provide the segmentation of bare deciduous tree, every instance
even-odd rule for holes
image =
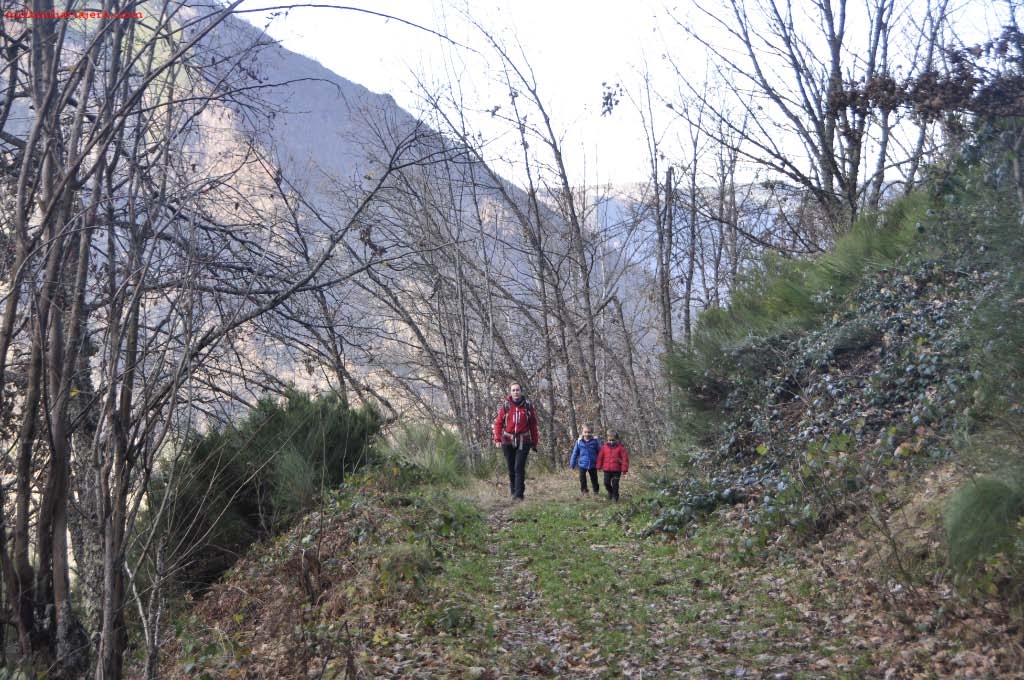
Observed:
[[[259,86],[242,67],[260,44],[205,41],[238,4],[198,9],[171,2],[143,5],[107,1],[102,10],[111,13],[144,9],[143,19],[107,19],[79,24],[56,19],[4,20],[0,39],[5,57],[0,105],[4,240],[13,254],[6,264],[0,335],[0,381],[5,429],[4,477],[13,481],[11,498],[4,492],[0,547],[5,599],[11,603],[21,662],[44,660],[65,677],[83,677],[91,654],[95,678],[120,678],[127,641],[125,614],[129,589],[128,543],[156,461],[193,401],[224,373],[214,366],[226,347],[257,320],[299,293],[318,289],[323,272],[398,162],[397,155],[359,195],[347,216],[318,222],[316,239],[295,238],[310,226],[288,207],[298,201],[261,146],[241,134],[251,91]],[[78,570],[85,619],[79,622],[71,602],[69,529]],[[146,643],[156,652],[156,619],[150,619]],[[353,276],[360,266],[330,271],[335,280]],[[30,10],[52,14],[55,5],[40,0]]]
[[[895,0],[866,0],[857,4],[844,0],[817,0],[808,4],[762,0],[751,3],[730,0],[724,13],[716,6],[694,3],[711,28],[685,28],[713,56],[735,95],[734,105],[744,107],[746,128],[739,128],[723,117],[706,128],[711,135],[721,124],[739,140],[719,139],[720,144],[732,144],[739,155],[806,192],[820,208],[820,216],[836,234],[850,225],[862,208],[877,209],[882,196],[888,170],[909,163],[914,173],[919,152],[893,143],[894,130],[907,126],[898,116],[896,99],[865,95],[866,90],[878,94],[895,87],[894,40],[910,41],[918,34],[911,8]],[[937,33],[933,29],[923,43],[925,53],[932,54]],[[741,49],[739,55],[723,47],[722,34]],[[932,28],[943,20],[929,10]],[[909,69],[919,68],[915,54],[910,55]],[[941,16],[945,7],[935,7]]]

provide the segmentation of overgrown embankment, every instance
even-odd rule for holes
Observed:
[[[890,574],[874,583],[899,607],[990,611],[1009,630],[1018,630],[1024,603],[1024,426],[1024,288],[1021,213],[996,132],[973,139],[972,163],[960,159],[938,169],[926,190],[904,199],[879,216],[867,216],[829,253],[811,262],[766,258],[737,291],[729,308],[702,315],[690,350],[674,359],[674,375],[681,403],[680,438],[674,465],[656,485],[662,492],[652,503],[651,534],[694,535],[715,512],[738,504],[752,550],[767,554],[773,546],[788,545],[793,553],[819,548],[831,572],[838,557],[829,548],[851,531],[878,547],[867,564]],[[985,657],[1004,673],[1020,672],[1023,662],[1015,644],[1008,641]],[[922,667],[918,671],[963,676],[968,671]]]

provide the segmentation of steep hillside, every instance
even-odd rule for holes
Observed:
[[[782,328],[722,341],[707,351],[715,355],[714,368],[696,372],[706,362],[679,366],[689,404],[685,425],[693,436],[692,463],[713,470],[712,478],[686,479],[671,486],[683,499],[683,505],[667,514],[657,526],[670,531],[689,520],[689,510],[708,509],[708,492],[722,503],[757,497],[766,523],[786,526],[811,538],[825,534],[840,520],[861,508],[879,490],[877,482],[896,469],[906,472],[954,457],[953,438],[971,401],[968,332],[974,311],[998,289],[998,273],[977,267],[963,267],[951,259],[919,252],[911,245],[912,254],[868,265],[862,280],[839,291],[824,290],[813,302],[813,314],[822,317],[822,325],[808,328],[780,319]],[[779,291],[798,298],[805,292]],[[774,285],[784,288],[792,284],[777,281]],[[855,239],[872,239],[868,233]]]
[[[238,124],[275,152],[274,158],[287,181],[309,194],[309,200],[323,205],[340,186],[347,186],[355,179],[361,179],[377,159],[384,129],[393,129],[397,135],[407,134],[419,124],[415,117],[399,107],[389,94],[373,92],[324,67],[316,61],[283,48],[261,30],[236,16],[229,16],[203,40],[204,52],[222,61],[215,76],[207,78],[226,92],[229,101],[247,105]],[[193,0],[192,6],[203,7],[203,0]]]

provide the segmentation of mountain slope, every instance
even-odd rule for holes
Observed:
[[[359,179],[377,162],[382,140],[379,136],[383,125],[405,133],[417,127],[417,120],[398,106],[390,95],[376,93],[329,70],[314,60],[283,48],[262,31],[238,17],[230,16],[204,40],[204,52],[225,56],[224,70],[238,70],[248,86],[254,88],[252,98],[245,101],[256,106],[245,123],[263,143],[276,150],[275,159],[287,180],[316,198],[329,199],[331,186],[348,186],[351,181]],[[233,55],[246,55],[240,62],[232,61]]]

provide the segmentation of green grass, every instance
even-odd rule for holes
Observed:
[[[265,554],[243,564],[231,585],[217,590],[215,620],[182,621],[177,656],[221,678],[227,669],[265,662],[219,646],[221,629],[240,650],[285,644],[287,656],[274,659],[277,674],[296,667],[309,655],[333,654],[326,663],[337,663],[349,645],[370,676],[466,678],[495,673],[503,677],[557,676],[598,678],[643,677],[717,677],[743,672],[768,677],[784,671],[791,678],[875,676],[903,646],[863,646],[866,639],[893,639],[894,632],[913,631],[931,610],[884,609],[862,597],[866,583],[884,583],[859,572],[858,553],[777,545],[762,547],[748,541],[754,529],[741,509],[722,507],[685,535],[641,536],[651,520],[640,501],[612,504],[603,500],[535,499],[511,508],[486,509],[429,485],[399,490],[377,488],[369,478],[330,494],[326,505],[327,525],[313,519],[265,546]],[[318,605],[310,605],[289,566],[298,546],[322,543],[324,574],[332,584]],[[298,637],[282,643],[269,628],[282,618],[295,618]],[[822,563],[830,563],[839,576],[823,573]],[[911,645],[907,652],[919,656],[924,647]]]
[[[586,642],[596,647],[595,666],[599,677],[620,677],[631,667],[697,668],[696,662],[670,656],[698,639],[730,641],[727,648],[712,648],[709,655],[724,667],[771,665],[771,659],[798,652],[809,634],[804,617],[792,603],[801,599],[824,607],[832,604],[809,577],[794,573],[788,564],[752,555],[745,546],[741,530],[731,523],[712,519],[690,539],[670,542],[638,536],[651,518],[626,506],[590,501],[556,501],[525,505],[514,513],[513,521],[489,535],[490,547],[480,546],[452,557],[436,585],[438,592],[474,592],[473,612],[478,633],[500,629],[495,613],[510,595],[494,577],[510,559],[521,559],[540,597],[534,602],[539,609],[522,614],[550,623],[541,626],[552,631],[569,625],[578,637],[577,649]],[[483,667],[492,664],[520,672],[548,651],[541,645],[505,656],[481,639],[451,641]],[[841,646],[843,641],[829,637],[824,643]]]

